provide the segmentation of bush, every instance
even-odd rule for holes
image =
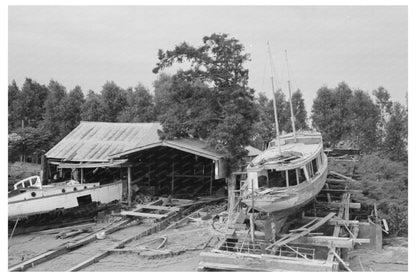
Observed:
[[[406,163],[392,161],[386,158],[382,158],[377,154],[370,154],[362,157],[357,167],[357,172],[361,177],[360,182],[361,186],[354,185],[353,189],[363,190],[361,194],[354,195],[354,199],[366,206],[371,206],[376,203],[381,217],[386,219],[389,225],[391,235],[396,235],[407,236],[408,226],[408,169]]]

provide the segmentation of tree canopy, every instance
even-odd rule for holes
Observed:
[[[245,153],[244,147],[250,143],[251,126],[258,115],[254,102],[254,90],[247,87],[248,71],[243,64],[249,60],[249,55],[244,52],[244,47],[236,38],[231,38],[226,34],[211,34],[202,38],[203,46],[195,47],[183,42],[170,51],[159,50],[158,57],[159,61],[152,72],[156,73],[176,63],[187,61],[190,65],[190,69],[178,71],[174,76],[174,81],[169,96],[170,100],[176,101],[177,105],[170,105],[166,113],[171,115],[168,120],[162,121],[164,131],[167,138],[186,137],[198,137],[208,140],[217,150],[225,153],[230,161],[231,166],[235,166]],[[204,104],[203,110],[208,112],[195,111],[194,107],[183,110],[183,103]]]

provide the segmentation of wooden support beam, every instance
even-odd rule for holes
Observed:
[[[330,248],[334,247],[339,248],[344,248],[351,249],[354,247],[354,243],[370,243],[370,239],[357,239],[340,237],[324,236],[305,236],[307,237],[302,237],[292,242],[292,244],[304,244],[316,246],[322,246]]]
[[[59,256],[71,251],[72,250],[96,240],[96,234],[103,231],[107,234],[109,234],[121,228],[126,223],[130,222],[130,220],[124,220],[114,224],[112,223],[100,229],[95,232],[84,237],[80,239],[75,239],[53,250],[49,250],[19,264],[13,266],[9,268],[9,271],[24,271],[28,268],[52,259]]]
[[[139,211],[144,209],[155,210],[173,211],[178,211],[181,209],[176,207],[159,206],[153,205],[149,205],[137,204],[135,207],[134,211]]]
[[[265,249],[269,249],[276,248],[289,243],[295,240],[308,234],[314,230],[325,224],[325,223],[335,215],[336,214],[332,212],[312,225],[305,230],[299,233],[292,233],[287,237],[281,239],[272,244]]]
[[[169,214],[156,214],[144,213],[129,211],[121,211],[120,214],[124,216],[142,217],[147,218],[154,218],[159,219],[164,218]]]
[[[360,184],[359,182],[351,178],[337,172],[333,171],[329,171],[328,173],[336,176],[343,179],[356,184]]]
[[[72,272],[74,271],[78,271],[89,266],[90,265],[95,263],[109,255],[110,253],[109,251],[105,251],[101,253],[99,253],[79,264],[69,269],[68,271]]]
[[[346,224],[348,226],[357,226],[359,225],[359,221],[355,220],[348,220],[336,218],[332,218],[325,224],[332,225],[342,225]],[[305,216],[297,220],[299,221],[299,222],[303,224],[303,223],[308,222],[316,218],[318,217],[316,217],[307,217]],[[319,217],[317,218],[320,219],[321,219],[321,217]]]
[[[334,255],[342,264],[347,270],[347,271],[352,272],[352,271],[348,266],[341,258],[336,252],[334,249],[331,249],[331,251]]]
[[[202,252],[200,255],[200,266],[207,268],[236,271],[332,271],[332,263],[326,263],[321,261],[309,259],[311,260],[287,257],[281,258],[272,255],[258,255],[242,253],[233,253],[217,250],[210,252]]]
[[[325,206],[333,208],[338,208],[342,206],[347,206],[349,205],[349,208],[354,209],[361,209],[361,203],[353,203],[341,202],[343,203],[335,202],[329,202],[331,203],[325,202],[316,202],[316,205],[320,207]]]

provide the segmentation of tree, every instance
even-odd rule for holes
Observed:
[[[81,110],[81,119],[85,121],[104,121],[106,116],[105,113],[102,97],[100,94],[96,94],[94,91],[90,90],[86,98],[86,100],[83,105],[82,103]]]
[[[313,125],[322,133],[324,142],[333,145],[343,139],[350,138],[352,123],[349,119],[351,118],[351,110],[347,104],[353,96],[352,91],[346,83],[342,82],[334,89],[328,89],[327,87],[323,87],[318,90],[317,96],[314,100],[312,108],[312,115]]]
[[[40,122],[43,118],[44,108],[44,103],[49,93],[48,89],[45,86],[38,83],[29,78],[26,78],[21,90],[22,91],[16,90],[17,86],[15,84],[8,88],[13,91],[10,91],[12,98],[10,103],[9,101],[10,125],[11,128],[18,128],[23,126],[27,126],[36,127]]]
[[[172,87],[172,76],[162,72],[162,73],[158,75],[158,77],[153,83],[154,90],[155,94],[155,112],[157,116],[165,114],[170,104],[168,101],[168,95],[171,91]]]
[[[81,120],[81,107],[85,102],[84,95],[80,86],[76,86],[62,102],[61,104],[63,111],[60,136],[65,136],[71,131],[78,125]]]
[[[313,125],[316,129],[322,133],[324,143],[333,144],[336,142],[335,134],[333,134],[332,129],[333,125],[335,124],[333,118],[332,112],[336,105],[336,103],[333,98],[331,90],[325,86],[318,89],[317,93],[317,97],[314,99],[312,109],[312,115]]]
[[[390,98],[390,94],[389,93],[384,87],[380,86],[378,89],[373,91],[373,95],[375,96],[376,100],[376,106],[378,107],[379,113],[379,120],[377,124],[378,140],[383,144],[386,137],[386,133],[387,123],[389,121],[392,110],[393,103],[392,102]]]
[[[50,138],[49,133],[44,131],[42,128],[25,127],[16,129],[13,133],[9,135],[8,146],[8,155],[9,161],[13,161],[18,160],[19,155],[21,157],[21,161],[25,161],[25,157],[29,155],[41,155],[45,153],[49,149],[50,143],[49,144]]]
[[[21,92],[17,85],[15,81],[13,79],[12,84],[9,84],[8,89],[8,126],[9,132],[13,129],[18,125],[19,125],[20,117],[18,113],[18,107],[19,103],[18,102],[20,96],[21,98]]]
[[[262,150],[266,149],[269,142],[274,138],[276,133],[275,130],[274,114],[273,101],[267,98],[266,94],[261,92],[256,99],[256,105],[258,112],[258,117],[255,121],[252,128],[252,139],[251,144],[255,147]]]
[[[300,90],[298,88],[292,95],[292,101],[293,111],[295,119],[295,126],[296,130],[307,130],[308,126],[306,122],[307,117],[307,113],[305,107],[303,96]],[[286,100],[286,104],[285,113],[286,114],[285,118],[287,118],[283,127],[283,129],[287,132],[293,132],[290,117],[291,117],[290,110],[290,102]]]
[[[119,122],[152,122],[156,120],[155,109],[153,98],[148,89],[143,86],[142,84],[138,84],[134,89],[127,89],[127,105],[120,113],[117,118]]]
[[[378,139],[377,128],[377,124],[379,121],[379,112],[377,107],[371,99],[369,94],[364,92],[361,90],[355,90],[353,96],[346,105],[350,110],[350,121],[352,125],[351,132],[351,136],[358,145],[362,152],[370,153],[377,148],[379,144]]]
[[[407,163],[408,154],[407,153],[407,119],[408,117],[407,112],[404,106],[397,102],[394,102],[392,109],[392,113],[388,122],[386,126],[386,137],[382,146],[382,150],[385,155],[390,159],[396,161],[403,161]]]
[[[172,84],[172,90],[166,97],[166,102],[171,104],[165,113],[159,115],[159,118],[164,128],[166,138],[176,138],[187,137],[208,139],[211,131],[217,126],[218,122],[215,111],[220,109],[215,99],[214,91],[201,82],[184,82],[177,79],[174,75],[174,80]]]
[[[127,104],[127,99],[126,92],[123,90],[112,81],[110,82],[106,82],[103,87],[101,91],[102,102],[105,114],[102,116],[103,121],[112,122],[116,122],[119,114],[124,108]]]
[[[51,80],[48,86],[49,93],[46,99],[45,104],[44,120],[42,125],[51,135],[54,139],[54,141],[59,141],[63,137],[62,126],[65,116],[65,108],[64,104],[66,100],[67,96],[66,88],[57,82],[58,81]]]
[[[254,90],[247,88],[248,70],[244,67],[244,63],[249,60],[249,55],[244,52],[244,46],[234,38],[229,38],[227,34],[213,34],[203,38],[203,45],[199,47],[190,46],[185,42],[177,46],[171,51],[159,51],[158,55],[159,61],[153,70],[154,74],[176,63],[190,62],[189,70],[178,71],[175,75],[177,82],[186,82],[192,86],[199,82],[203,83],[208,89],[200,89],[204,94],[206,109],[210,112],[206,114],[197,113],[195,117],[185,122],[189,117],[183,116],[183,112],[178,116],[179,110],[175,110],[181,105],[170,106],[172,117],[171,124],[162,121],[164,131],[168,134],[168,138],[194,136],[209,140],[214,147],[225,153],[230,162],[231,168],[236,166],[245,153],[244,146],[248,145],[250,140],[251,126],[258,115],[254,103]],[[199,128],[202,122],[207,122],[210,128]],[[183,123],[189,124],[187,130],[182,127]],[[186,96],[185,91],[178,94]],[[181,87],[176,84],[176,88]]]

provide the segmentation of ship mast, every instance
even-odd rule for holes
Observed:
[[[287,53],[287,50],[285,50],[285,54],[287,66],[288,76],[288,83],[289,101],[290,105],[291,119],[292,128],[295,141],[296,143],[296,134],[295,123],[295,119],[293,111],[292,100],[291,88],[290,79],[289,65]]]
[[[281,155],[281,148],[280,141],[279,128],[277,112],[277,108],[275,91],[274,87],[273,70],[272,59],[269,42],[267,42],[268,48],[269,58],[271,70],[271,79],[272,85],[273,101],[274,113],[276,129],[276,139],[278,147],[278,154]]]

